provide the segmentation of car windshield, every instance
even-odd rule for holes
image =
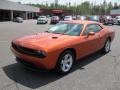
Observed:
[[[16,19],[23,19],[21,17],[17,17]]]
[[[56,25],[49,29],[47,32],[52,33],[58,34],[62,34],[75,36],[81,35],[80,34],[83,28],[83,24],[79,24],[65,23],[60,23]]]
[[[93,20],[98,20],[99,18],[95,16],[92,16],[88,19]]]
[[[71,19],[73,17],[69,16],[66,16],[65,19]]]
[[[47,18],[44,16],[39,16],[39,18]]]
[[[53,16],[52,19],[57,19],[58,17],[57,16]]]
[[[83,16],[80,17],[81,20],[85,20],[87,18]]]
[[[107,19],[113,18],[110,16],[106,16]]]

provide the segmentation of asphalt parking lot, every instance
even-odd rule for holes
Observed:
[[[0,22],[0,90],[29,90],[33,89],[38,90],[120,90],[120,26],[115,25],[113,26],[106,26],[109,28],[114,29],[116,33],[115,38],[113,42],[111,47],[111,51],[108,54],[104,55],[98,52],[90,56],[85,58],[81,61],[76,64],[73,69],[72,72],[67,75],[63,76],[61,76],[53,72],[36,72],[28,70],[27,70],[22,67],[17,63],[16,63],[14,55],[12,53],[9,48],[10,48],[11,40],[15,39],[15,38],[27,35],[44,31],[51,27],[49,24],[45,25],[37,25],[35,20],[30,20],[28,21],[24,21],[24,23],[4,22]]]

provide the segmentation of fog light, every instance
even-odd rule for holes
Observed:
[[[43,51],[37,51],[36,54],[37,52],[37,56],[42,58],[46,57],[46,53]]]

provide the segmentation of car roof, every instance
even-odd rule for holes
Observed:
[[[84,25],[91,24],[101,24],[98,22],[85,20],[72,20],[70,21],[62,21],[65,23],[69,23],[82,24],[86,24]]]

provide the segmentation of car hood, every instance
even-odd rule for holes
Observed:
[[[58,46],[62,44],[62,45],[66,43],[67,40],[68,42],[75,38],[77,36],[73,36],[58,34],[56,34],[44,32],[43,33],[39,33],[34,35],[25,36],[21,38],[19,38],[15,40],[13,40],[13,43],[17,43],[16,44],[21,46],[30,48],[38,50],[46,50],[47,52],[47,50],[56,46]]]

